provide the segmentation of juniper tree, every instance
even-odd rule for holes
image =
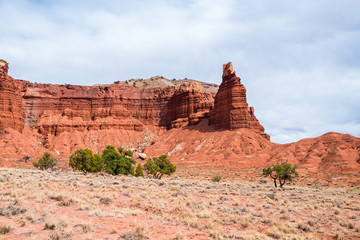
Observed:
[[[129,174],[134,175],[134,169],[133,164],[137,163],[136,162],[135,160],[130,157],[133,156],[133,152],[129,150],[125,151],[123,147],[119,147],[117,152],[114,146],[108,145],[104,150],[102,154],[103,159],[105,164],[105,171],[109,173],[109,174],[116,175],[120,174],[129,175]]]
[[[284,184],[285,184],[287,180],[291,182],[294,178],[298,176],[298,174],[296,171],[297,165],[291,165],[290,163],[284,162],[283,163],[274,165],[272,167],[264,168],[263,170],[263,174],[264,176],[268,176],[273,179],[274,183],[274,186],[277,187],[277,180],[282,188]]]
[[[38,161],[34,162],[33,163],[34,167],[39,168],[41,170],[47,170],[49,167],[52,171],[57,164],[57,160],[48,152],[45,152],[41,158],[38,158]]]
[[[164,173],[165,174],[169,175],[176,171],[176,166],[170,162],[169,156],[167,154],[163,154],[158,157],[152,157],[154,158],[148,160],[146,164],[144,166],[145,171],[149,174],[153,174],[155,179],[156,178],[161,179]]]
[[[144,177],[143,170],[143,169],[140,163],[139,163],[136,168],[135,172],[135,176],[138,177]]]
[[[73,170],[77,170],[81,171],[85,173],[94,172],[99,172],[103,170],[104,170],[104,162],[101,155],[97,154],[93,154],[91,150],[89,149],[77,149],[70,157],[69,162],[70,168],[71,166]]]

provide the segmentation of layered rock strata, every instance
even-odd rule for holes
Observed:
[[[213,125],[217,128],[221,128],[226,129],[233,130],[241,128],[245,128],[252,129],[257,132],[264,136],[266,139],[270,140],[270,136],[264,133],[264,127],[260,124],[258,120],[254,114],[254,108],[248,106],[246,95],[246,89],[242,83],[241,85],[241,79],[237,77],[231,62],[223,65],[223,69],[222,82],[217,93],[215,97],[214,108],[215,109],[210,112],[209,125]]]
[[[214,102],[213,96],[204,94],[201,84],[196,82],[188,82],[182,84],[175,92],[168,103],[167,108],[168,112],[167,117],[168,128],[180,127],[187,124],[194,125],[198,123],[200,119],[207,117],[209,110],[213,108]]]
[[[8,74],[8,64],[5,60],[0,60],[0,131],[8,127],[15,129],[21,132],[24,126],[23,112],[21,106],[22,100],[19,89],[17,87],[14,80]]]
[[[160,81],[168,87],[136,88],[129,84],[118,82],[114,84],[90,86],[60,85],[31,83],[23,80],[16,80],[8,76],[8,64],[3,59],[0,63],[1,69],[0,96],[0,132],[9,127],[21,132],[25,126],[33,131],[33,136],[43,147],[62,149],[67,153],[75,146],[100,146],[104,143],[98,143],[100,134],[109,136],[109,132],[117,129],[118,134],[126,134],[128,140],[141,139],[141,135],[146,129],[163,127],[167,129],[196,125],[203,119],[216,127],[231,129],[243,128],[252,129],[269,139],[264,130],[255,117],[253,108],[249,108],[246,101],[246,90],[232,69],[232,63],[224,66],[223,82],[215,98],[214,88],[209,88],[209,84],[186,80],[172,81],[167,80],[162,77],[150,79],[150,84],[157,85],[153,82]],[[121,144],[117,136],[113,136],[111,140]],[[88,135],[92,140],[84,140]],[[132,134],[131,130],[140,134]],[[136,139],[129,136],[136,135]]]
[[[56,85],[31,83],[26,81],[15,80],[7,75],[8,67],[6,61],[1,61],[1,119],[0,130],[9,127],[22,131],[24,124],[44,135],[58,135],[63,131],[81,130],[122,129],[138,131],[143,131],[144,125],[171,128],[197,124],[200,120],[209,117],[209,124],[219,128],[231,129],[246,128],[253,129],[268,139],[268,135],[264,134],[264,129],[254,115],[254,109],[248,106],[246,99],[246,90],[233,70],[231,63],[224,65],[223,81],[214,99],[215,93],[204,91],[200,83],[193,81],[184,81],[180,87],[154,88],[137,88],[124,84],[118,84],[91,86]]]
[[[85,86],[37,84],[11,78],[8,74],[8,64],[0,59],[0,160],[4,166],[21,166],[26,163],[18,161],[28,154],[34,159],[46,151],[50,152],[67,167],[69,155],[79,148],[89,148],[99,153],[109,144],[117,146],[133,147],[150,157],[156,156],[165,152],[169,154],[174,162],[179,165],[204,166],[220,168],[238,168],[261,167],[278,162],[286,161],[299,164],[299,169],[311,173],[339,171],[352,174],[360,172],[360,138],[337,133],[329,133],[317,138],[302,140],[296,143],[282,145],[269,142],[268,136],[254,114],[254,108],[247,105],[246,90],[237,76],[230,63],[224,65],[223,81],[217,93],[213,91],[214,86],[186,80],[172,81],[160,77],[148,80],[149,84],[143,88],[136,88],[121,82],[109,85]]]
[[[126,84],[116,84],[93,86],[58,85],[46,84],[38,84],[20,80],[16,80],[8,76],[8,65],[3,59],[0,63],[0,108],[0,131],[8,127],[21,131],[25,125],[36,130],[45,137],[51,135],[56,136],[63,132],[111,129],[122,129],[142,132],[145,126],[151,126],[171,128],[189,124],[196,124],[200,118],[204,118],[207,113],[213,106],[215,92],[203,91],[200,83],[193,81],[185,81],[178,87],[136,88]]]
[[[83,86],[34,84],[26,82],[21,82],[20,87],[22,90],[22,110],[24,114],[24,123],[42,135],[42,143],[47,144],[52,137],[50,136],[59,136],[62,132],[83,131],[101,131],[107,129],[116,129],[143,132],[145,128],[152,126],[157,127],[176,127],[176,121],[180,121],[186,125],[195,117],[192,116],[200,111],[209,111],[213,106],[213,93],[197,92],[190,89],[180,87],[180,91],[174,87],[162,89],[161,88],[141,89],[126,85],[113,84],[106,86],[95,86],[89,87]]]

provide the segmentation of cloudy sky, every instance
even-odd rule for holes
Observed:
[[[248,103],[255,107],[256,115],[274,142],[285,143],[296,141],[302,138],[318,136],[330,131],[348,133],[360,138],[360,2],[356,0],[308,0],[296,1],[280,0],[276,1],[266,0],[122,0],[92,0],[88,1],[64,0],[55,1],[47,0],[0,0],[1,31],[0,36],[0,58],[8,61],[10,65],[9,74],[14,77],[40,83],[75,84],[88,85],[161,75],[171,79],[190,78],[207,82],[221,84],[222,64],[231,61],[247,89]]]

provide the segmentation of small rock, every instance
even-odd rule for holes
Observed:
[[[266,179],[262,179],[261,178],[260,183],[265,184],[269,181]]]
[[[273,200],[275,199],[276,194],[267,194],[266,196]]]
[[[219,199],[222,201],[227,201],[230,200],[226,197],[222,196],[221,195]]]
[[[139,158],[140,158],[144,160],[147,156],[145,153],[138,153]]]

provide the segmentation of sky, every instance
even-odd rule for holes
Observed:
[[[15,78],[41,83],[94,85],[110,83],[135,78],[147,78],[158,75],[171,79],[181,79],[186,78],[221,84],[222,64],[232,61],[237,74],[247,89],[248,104],[255,107],[255,114],[275,143],[287,143],[297,141],[303,138],[317,137],[327,132],[340,132],[360,137],[360,0],[302,0],[298,1],[278,0],[176,0],[90,0],[86,1],[74,0],[0,0],[1,31],[0,36],[0,57],[9,63],[9,74]]]

